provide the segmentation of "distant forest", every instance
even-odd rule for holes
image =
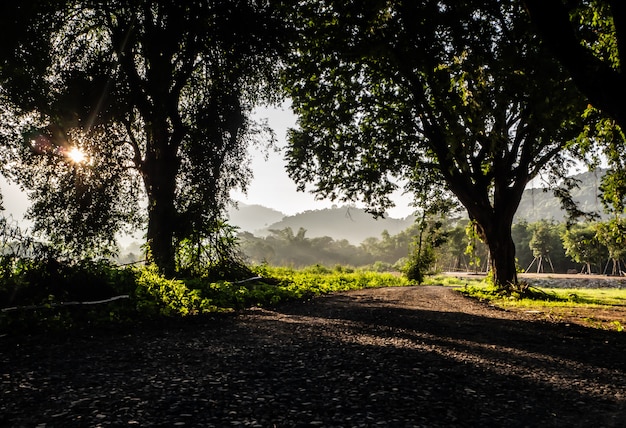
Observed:
[[[377,270],[400,270],[405,263],[419,232],[413,216],[403,219],[383,219],[375,220],[363,210],[352,207],[337,207],[325,210],[309,211],[273,222],[282,214],[268,208],[256,206],[243,206],[235,212],[233,224],[240,227],[241,249],[250,262],[282,266],[335,265],[365,266]],[[577,262],[575,257],[567,252],[563,241],[566,231],[564,222],[565,215],[557,198],[542,189],[527,189],[517,214],[513,232],[519,268],[524,269],[563,272],[590,269],[596,272],[604,272],[609,259],[607,251],[597,251],[596,260],[589,263]],[[467,230],[468,218],[445,218],[444,241],[436,250],[437,255],[434,269],[442,271],[467,270],[485,271],[488,263],[488,253],[485,245],[479,242],[470,243],[471,237]],[[582,210],[602,213],[598,187],[604,171],[599,170],[576,175],[580,186],[571,193]],[[548,238],[541,238],[550,240],[543,252],[529,245],[539,230],[549,229]]]
[[[271,265],[300,267],[318,264],[328,266],[340,265],[362,267],[380,271],[394,271],[401,270],[414,246],[419,231],[415,215],[402,219],[386,218],[376,220],[362,209],[347,206],[308,211],[292,216],[286,216],[278,211],[262,206],[240,204],[239,208],[230,210],[230,224],[237,228],[241,252],[248,261],[256,264],[267,263]],[[513,230],[518,266],[522,270],[563,272],[589,270],[599,273],[612,270],[607,250],[597,243],[591,261],[582,261],[566,250],[564,239],[567,231],[565,225],[565,212],[561,209],[560,202],[551,192],[536,188],[526,190],[519,208]],[[468,219],[462,215],[456,218],[443,218],[443,243],[436,248],[436,259],[432,270],[445,271],[486,271],[488,263],[488,251],[482,242],[473,242],[468,230]],[[571,194],[582,210],[596,212],[604,220],[598,187],[604,171],[599,170],[575,175],[580,184]],[[141,249],[137,243],[124,249],[120,262],[130,262],[140,257]],[[546,243],[538,243],[536,239],[543,239]],[[537,248],[543,245],[543,251]]]

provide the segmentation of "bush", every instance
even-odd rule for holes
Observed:
[[[168,316],[175,315],[185,315],[198,314],[212,311],[216,309],[208,299],[202,297],[199,289],[189,289],[183,280],[167,279],[161,274],[156,266],[150,265],[139,269],[138,275],[136,281],[137,287],[135,293],[137,308],[140,312],[149,316],[162,315]]]
[[[0,329],[4,332],[37,332],[97,323],[107,323],[124,320],[133,316],[134,310],[127,299],[99,305],[82,305],[77,302],[109,299],[120,294],[129,294],[134,291],[135,275],[128,270],[118,268],[105,261],[84,260],[74,263],[60,260],[54,257],[32,258],[5,256],[0,259],[2,268],[0,279],[0,304],[3,309],[0,316]]]
[[[41,331],[115,322],[126,322],[142,318],[175,317],[203,314],[209,312],[234,310],[252,306],[272,307],[287,301],[307,299],[327,293],[372,287],[408,285],[408,280],[391,273],[381,273],[337,266],[332,269],[319,265],[299,270],[271,267],[264,265],[253,268],[250,275],[261,277],[237,282],[211,280],[205,277],[182,279],[169,279],[160,274],[156,266],[148,266],[120,268],[101,261],[86,260],[72,264],[52,258],[38,260],[19,258],[10,262],[6,259],[0,259],[2,308],[10,301],[22,309],[0,312],[0,328],[5,332]],[[119,294],[129,294],[128,299],[97,305],[62,306],[61,302],[85,299],[105,299]]]
[[[435,260],[435,253],[432,247],[428,246],[424,246],[420,251],[414,251],[408,259],[403,269],[403,272],[409,281],[414,281],[421,285],[424,281],[425,274],[429,271]]]

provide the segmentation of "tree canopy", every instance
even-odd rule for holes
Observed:
[[[290,175],[303,187],[310,182],[315,182],[317,193],[333,198],[364,199],[373,210],[380,211],[390,203],[388,196],[398,179],[407,181],[410,189],[442,185],[454,194],[467,210],[490,249],[496,283],[503,287],[516,282],[514,245],[511,239],[511,223],[526,184],[542,170],[561,177],[569,162],[565,150],[582,130],[581,114],[587,104],[569,78],[536,39],[518,2],[489,0],[464,3],[424,0],[398,3],[345,1],[307,2],[299,10],[298,28],[303,34],[291,59],[287,85],[299,118],[298,129],[291,131],[288,155]]]
[[[139,198],[146,199],[147,241],[150,259],[166,272],[174,271],[176,247],[183,240],[199,246],[222,214],[232,187],[245,188],[251,174],[247,166],[247,147],[264,135],[270,141],[273,135],[260,124],[250,121],[250,111],[256,104],[277,101],[277,69],[287,32],[273,3],[252,0],[179,2],[172,0],[74,0],[43,8],[44,2],[33,1],[21,2],[13,27],[21,27],[15,44],[5,46],[1,76],[3,123],[2,139],[11,162],[24,166],[12,169],[12,177],[28,189],[35,202],[30,212],[36,228],[59,242],[108,245],[114,232],[137,217]],[[73,163],[67,155],[74,149],[82,150],[87,161]]]
[[[619,0],[576,0],[572,1],[552,0],[523,0],[524,4],[534,25],[551,51],[571,74],[579,88],[589,99],[592,104],[614,118],[623,129],[626,125],[626,77],[621,66],[621,59],[626,51],[626,4]]]
[[[547,1],[533,0],[524,0],[523,2],[536,30],[550,50],[551,54],[558,59],[571,75],[580,91],[584,93],[591,105],[590,114],[597,114],[597,109],[610,118],[600,119],[597,125],[588,129],[588,133],[594,137],[602,146],[611,169],[602,181],[603,201],[608,209],[623,213],[626,202],[626,166],[624,152],[626,145],[626,138],[622,130],[626,128],[626,75],[621,61],[626,53],[626,4],[619,0],[576,0],[572,1],[552,0]]]

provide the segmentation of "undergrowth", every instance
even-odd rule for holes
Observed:
[[[188,278],[166,278],[153,266],[118,267],[104,262],[83,262],[76,264],[65,263],[51,259],[37,262],[31,260],[29,266],[11,265],[0,278],[0,334],[47,331],[92,325],[109,325],[147,319],[188,316],[231,311],[253,306],[272,307],[288,301],[308,299],[328,293],[364,288],[411,285],[406,278],[394,274],[358,270],[339,266],[332,268],[317,265],[302,269],[281,268],[264,265],[251,268],[248,278],[236,281],[218,280],[200,276]],[[105,300],[121,295],[118,300],[93,305],[77,304],[82,301]]]
[[[626,305],[626,290],[622,289],[578,289],[525,287],[523,293],[511,293],[507,295],[486,283],[485,282],[461,288],[460,292],[468,296],[492,302],[502,306],[511,306],[522,307],[533,306],[554,307],[565,306],[569,307],[574,306],[601,306]]]

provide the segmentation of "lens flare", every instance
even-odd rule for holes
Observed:
[[[86,161],[86,154],[78,148],[74,147],[66,153],[67,158],[69,158],[72,162],[77,163],[82,163]]]

